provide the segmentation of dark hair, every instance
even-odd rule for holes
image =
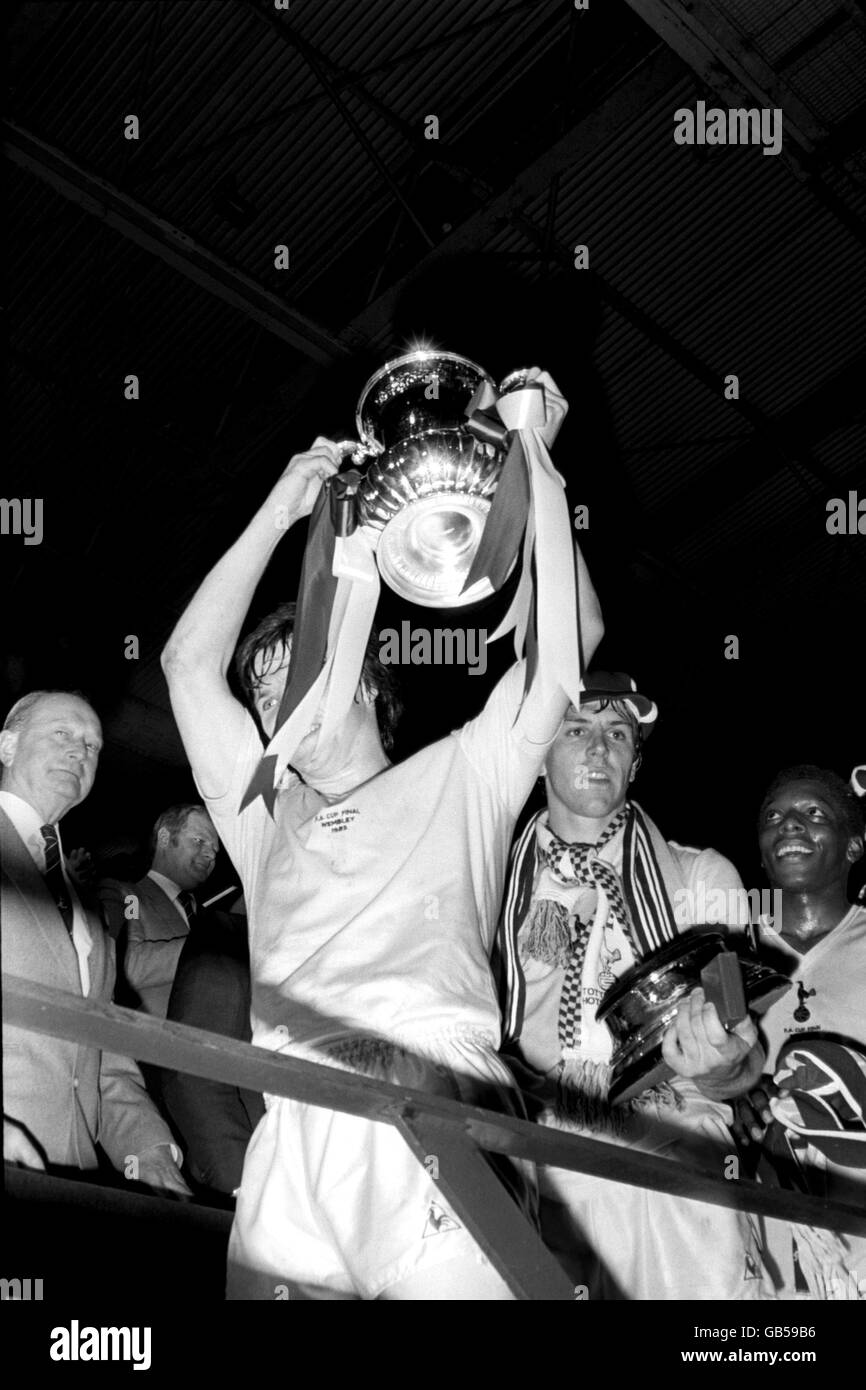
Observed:
[[[780,771],[772,781],[762,801],[758,819],[760,829],[766,808],[781,787],[796,781],[806,781],[818,784],[822,788],[825,798],[839,815],[849,836],[863,837],[864,831],[864,812],[859,800],[849,785],[833,771],[809,764],[791,766]]]
[[[294,629],[297,605],[292,602],[283,604],[262,620],[254,630],[239,644],[235,656],[235,671],[245,698],[251,707],[253,703],[260,680],[255,669],[261,657],[266,664],[286,644]],[[379,657],[379,631],[374,626],[367,645],[361,678],[361,688],[375,691],[375,707],[380,737],[384,751],[389,752],[393,746],[395,730],[403,709],[396,676],[391,668],[383,664]]]
[[[178,804],[163,811],[157,819],[152,830],[150,840],[150,854],[152,859],[156,852],[159,831],[164,828],[168,829],[171,842],[174,843],[179,833],[184,827],[192,814],[198,812],[210,818],[206,807],[201,804]]]

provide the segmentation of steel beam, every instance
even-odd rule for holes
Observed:
[[[412,143],[414,135],[408,123],[400,118],[366,84],[382,84],[388,75],[429,54],[468,39],[528,8],[525,3],[520,3],[449,31],[445,35],[408,49],[386,61],[365,69],[356,70],[337,65],[324,54],[319,54],[328,65],[332,84],[337,91],[359,96]],[[308,112],[330,100],[330,95],[324,91],[278,108],[252,121],[237,125],[206,142],[167,154],[160,162],[135,168],[135,184],[175,171],[189,163],[200,162],[204,156],[225,149],[250,136],[287,121],[297,112]],[[442,163],[441,151],[425,147],[424,154],[431,162]],[[462,167],[449,161],[446,166],[454,173]],[[419,145],[429,146],[436,142],[424,142],[423,137]],[[471,177],[469,171],[463,171],[467,179]]]
[[[337,86],[328,75],[319,52],[290,26],[282,22],[284,16],[274,11],[273,6],[261,7],[256,0],[245,0],[248,6],[258,19],[263,20],[285,46],[298,52],[306,62],[355,140],[376,170],[427,246],[433,246],[433,241],[423,223],[404,195],[398,183],[344,100]]]
[[[634,70],[625,77],[595,111],[586,115],[512,180],[504,191],[455,229],[414,266],[412,271],[391,286],[351,321],[344,333],[354,338],[370,339],[390,317],[404,289],[429,265],[445,257],[481,247],[530,200],[547,189],[552,179],[596,152],[598,146],[622,131],[635,114],[660,97],[682,76],[682,62],[661,44]]]
[[[729,106],[742,107],[744,99],[761,107],[783,109],[785,141],[779,156],[795,177],[808,186],[815,197],[862,242],[864,238],[864,222],[827,181],[823,174],[827,165],[844,179],[854,182],[843,164],[833,163],[834,149],[830,131],[760,54],[754,44],[708,0],[626,0],[630,7],[690,66],[697,76]]]
[[[532,1122],[440,1096],[237,1041],[223,1035],[74,994],[4,973],[1,980],[6,1025],[128,1056],[147,1063],[366,1118],[378,1123],[398,1124],[408,1140],[410,1126],[423,1122],[426,1135],[412,1134],[415,1146],[428,1144],[427,1126],[492,1152],[573,1171],[723,1207],[859,1235],[866,1234],[866,1213],[859,1207],[765,1186],[743,1179],[734,1183],[707,1169],[686,1167],[674,1160]]]
[[[778,76],[758,51],[717,8],[700,0],[625,0],[628,4],[705,82],[737,106],[744,92],[761,106],[784,108],[786,134],[810,154],[828,133],[808,108]]]
[[[233,306],[317,363],[330,363],[346,355],[350,349],[348,340],[339,338],[292,308],[253,279],[206,249],[193,238],[108,182],[79,165],[58,150],[11,121],[4,123],[5,151],[11,161],[30,172],[98,220],[165,262],[212,294]]]

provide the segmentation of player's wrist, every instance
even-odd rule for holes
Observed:
[[[254,517],[250,527],[251,538],[258,549],[267,556],[275,549],[288,530],[302,519],[303,514],[296,493],[281,489],[278,484],[271,491]]]
[[[743,1055],[729,1062],[723,1062],[700,1076],[694,1078],[697,1087],[708,1099],[729,1100],[752,1089],[755,1081],[755,1071],[753,1063],[754,1048]]]

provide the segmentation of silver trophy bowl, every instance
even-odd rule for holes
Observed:
[[[605,992],[595,1017],[606,1024],[614,1043],[609,1099],[615,1105],[628,1102],[673,1075],[662,1058],[662,1038],[675,1017],[679,1005],[701,982],[701,970],[729,944],[720,932],[697,927],[665,945],[628,970]],[[789,981],[756,958],[744,954],[739,957],[745,995],[750,1012],[761,1014],[791,986]]]
[[[465,594],[461,593],[479,545],[505,456],[499,445],[478,441],[468,427],[466,409],[481,384],[496,385],[480,366],[457,354],[424,349],[406,354],[385,364],[365,385],[357,406],[356,421],[360,442],[351,455],[355,463],[369,460],[356,495],[359,524],[378,532],[377,559],[382,578],[402,597],[426,607],[459,608],[490,595],[490,585],[475,585]],[[525,373],[512,373],[504,385],[511,388],[522,383]]]

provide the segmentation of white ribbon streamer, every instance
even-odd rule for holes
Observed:
[[[375,545],[365,527],[348,536],[336,538],[332,571],[338,580],[329,626],[325,661],[321,672],[289,718],[274,735],[265,751],[265,756],[275,755],[274,786],[278,784],[317,716],[321,715],[318,740],[321,744],[332,738],[343,723],[356,694],[380,590],[379,576],[375,561]]]

